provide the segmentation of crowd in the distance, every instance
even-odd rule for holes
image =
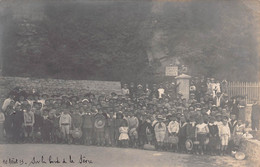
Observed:
[[[189,99],[183,98],[182,94],[178,93],[178,85],[175,81],[149,85],[133,84],[135,83],[123,84],[122,93],[120,94],[113,93],[109,94],[101,93],[99,95],[87,92],[81,96],[69,96],[65,94],[48,94],[34,90],[27,92],[20,88],[16,88],[9,93],[8,97],[3,103],[0,115],[0,139],[10,143],[62,143],[88,145],[142,148],[151,147],[155,146],[155,150],[163,150],[199,154],[223,155],[230,152],[238,146],[242,138],[250,138],[249,130],[246,125],[239,119],[239,111],[243,103],[243,97],[235,97],[229,98],[226,92],[226,81],[218,82],[213,79],[205,79],[196,77],[191,80]]]

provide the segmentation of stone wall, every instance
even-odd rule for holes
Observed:
[[[102,81],[80,80],[71,80],[49,79],[35,79],[31,78],[11,77],[0,77],[0,95],[1,101],[5,98],[9,91],[18,86],[23,88],[28,91],[32,90],[33,88],[37,90],[41,93],[47,93],[51,95],[56,94],[63,94],[72,95],[70,94],[78,95],[87,94],[85,93],[91,92],[97,94],[104,92],[108,94],[109,93],[114,92],[118,94],[122,93],[121,92],[121,84],[120,82],[108,81]]]

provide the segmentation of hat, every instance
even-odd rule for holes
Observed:
[[[101,116],[102,117],[97,117],[94,124],[95,124],[95,128],[99,128],[97,129],[102,128],[105,126],[105,118]]]
[[[222,114],[218,112],[218,113],[215,114],[215,117],[220,116],[222,116]]]
[[[76,129],[72,131],[72,137],[75,138],[81,138],[82,134],[82,131],[80,129],[76,128]]]
[[[225,117],[228,121],[229,117],[227,114],[226,114],[223,114],[223,120]]]
[[[111,93],[112,96],[115,96],[118,95],[114,92]]]
[[[82,102],[86,102],[85,101],[89,102],[89,100],[87,99],[83,99]]]
[[[70,100],[74,98],[76,98],[77,101],[80,99],[76,96],[74,95],[73,94],[70,98]]]
[[[235,154],[235,158],[238,160],[242,160],[245,159],[245,154],[242,152],[238,152]]]
[[[143,87],[140,83],[139,85],[138,83],[137,88],[143,88]]]
[[[41,95],[42,97],[45,96],[49,97],[49,95],[45,93],[44,93]]]
[[[212,105],[212,109],[215,108],[213,109],[217,109],[217,106],[216,105]]]
[[[215,120],[215,117],[214,116],[210,116],[209,119],[211,120]]]
[[[162,119],[164,119],[162,115],[158,115],[157,118],[158,119],[164,120]]]
[[[193,144],[192,140],[188,139],[187,139],[185,143],[185,146],[188,151],[191,151],[193,147]]]
[[[68,95],[62,95],[62,98],[66,98],[64,97],[68,98]]]

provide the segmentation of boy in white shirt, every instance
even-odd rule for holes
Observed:
[[[176,138],[178,138],[179,126],[179,122],[178,124],[177,119],[175,115],[172,115],[170,118],[171,120],[168,125],[167,127],[168,129],[169,135],[168,139],[169,138],[170,149],[171,148],[173,148],[173,146],[177,146],[176,147],[175,151],[177,151],[178,147],[178,143],[175,143]]]
[[[219,154],[224,155],[227,149],[227,146],[231,136],[230,131],[229,125],[228,124],[227,117],[224,117],[223,120],[223,125],[219,127],[219,135],[221,142],[221,153]]]
[[[70,139],[69,137],[70,131],[72,120],[71,115],[70,117],[69,111],[68,109],[64,109],[64,113],[62,114],[61,114],[60,118],[59,123],[61,130],[62,136],[63,134],[63,139],[67,141],[69,144],[69,139]]]
[[[205,121],[203,120],[202,116],[199,120],[199,123],[196,125],[195,136],[199,142],[198,149],[200,151],[201,155],[203,155],[205,150],[206,150],[206,143],[205,143],[207,139],[207,137],[209,133],[209,129],[207,124],[203,122]]]

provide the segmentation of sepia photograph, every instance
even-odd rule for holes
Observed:
[[[260,167],[260,13],[260,0],[0,0],[0,167],[210,167]]]

